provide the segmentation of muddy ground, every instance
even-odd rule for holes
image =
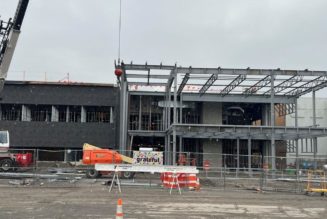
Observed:
[[[76,184],[67,182],[53,187],[44,187],[44,185],[11,185],[4,181],[0,185],[0,218],[115,218],[117,199],[122,197],[123,203],[124,218],[327,218],[327,197],[316,194],[310,196],[301,194],[274,192],[260,192],[249,190],[228,191],[211,187],[202,187],[200,191],[193,191],[183,190],[181,196],[175,189],[170,196],[169,189],[165,189],[159,186],[148,187],[143,185],[133,186],[122,185],[122,193],[119,193],[116,186],[109,194],[108,186],[103,185],[103,181],[92,181],[84,179]]]

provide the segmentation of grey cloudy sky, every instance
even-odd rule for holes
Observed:
[[[273,68],[327,70],[326,56],[327,52],[327,18],[326,13],[327,1],[323,0],[174,0],[122,0],[122,40],[121,52],[124,62],[144,63],[146,62],[156,64],[162,63],[202,67],[230,67]],[[117,59],[118,37],[119,0],[31,0],[24,21],[21,34],[8,77],[8,79],[22,79],[23,71],[26,71],[26,80],[44,80],[44,72],[47,72],[47,80],[57,81],[64,77],[68,71],[72,81],[87,82],[115,83],[113,61]],[[13,16],[18,0],[0,0],[0,14],[4,20]]]

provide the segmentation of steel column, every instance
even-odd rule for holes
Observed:
[[[141,130],[142,128],[142,96],[139,96],[139,119],[138,126],[138,130]]]
[[[177,73],[175,73],[174,82],[174,100],[173,117],[173,123],[176,124],[177,124],[177,106]],[[177,141],[176,136],[176,128],[174,125],[173,130],[173,161],[173,165],[176,165],[176,145]]]
[[[316,120],[316,97],[315,93],[316,93],[315,89],[312,93],[312,101],[313,117],[313,127],[317,127]],[[317,154],[317,137],[314,137],[313,140],[313,147],[314,163],[314,167],[316,170],[317,166],[316,160]]]
[[[238,177],[240,165],[240,156],[239,158],[240,152],[240,139],[239,138],[235,139],[237,140],[237,168],[236,173]]]
[[[272,128],[271,143],[271,160],[272,170],[275,171],[276,169],[276,156],[275,137],[275,129],[274,131],[275,123],[275,115],[274,98],[275,94],[274,85],[275,76],[273,72],[271,74],[271,96],[270,94],[271,100],[271,104],[270,102],[271,110],[271,124]]]
[[[298,175],[299,172],[299,151],[298,136],[297,137],[295,141],[296,147],[296,169]],[[295,104],[295,128],[299,127],[298,126],[298,102],[296,99]]]
[[[251,151],[252,151],[251,144],[251,138],[248,138],[248,170],[250,174],[252,171],[251,154],[252,156]]]

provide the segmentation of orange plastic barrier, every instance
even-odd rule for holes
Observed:
[[[181,188],[185,187],[194,188],[198,188],[200,187],[199,178],[195,175],[197,174],[193,174],[179,173],[181,174],[177,174],[177,177],[179,185]],[[163,186],[166,188],[178,188],[176,178],[174,181],[173,173],[168,172],[166,173],[162,173],[160,178],[163,183]]]

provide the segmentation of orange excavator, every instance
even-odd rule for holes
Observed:
[[[123,155],[114,150],[101,148],[85,143],[83,146],[83,159],[82,161],[84,165],[88,165],[93,166],[93,168],[87,169],[86,174],[87,178],[97,178],[104,174],[109,174],[106,172],[99,172],[96,170],[94,168],[94,165],[99,163],[104,164],[120,164],[125,162],[126,163],[133,163],[133,159],[129,157]],[[123,178],[132,178],[134,174],[135,173],[127,172],[123,172]]]

